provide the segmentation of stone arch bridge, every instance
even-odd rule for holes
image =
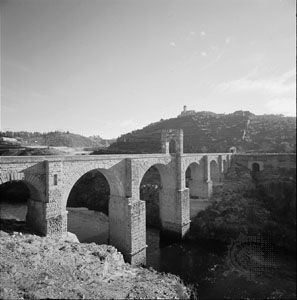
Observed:
[[[28,202],[27,224],[36,232],[42,235],[61,235],[67,232],[67,213],[66,206],[69,193],[76,182],[86,173],[93,170],[99,170],[106,178],[110,187],[109,212],[109,242],[122,252],[126,260],[133,264],[145,263],[146,251],[145,202],[141,200],[139,190],[141,181],[147,170],[153,166],[157,168],[160,174],[162,187],[159,197],[161,226],[164,233],[173,234],[181,239],[190,228],[190,206],[189,193],[195,197],[207,198],[211,195],[213,186],[222,182],[224,173],[230,165],[231,159],[234,153],[199,153],[183,154],[183,130],[163,130],[161,136],[162,153],[156,154],[65,156],[0,157],[0,184],[15,180],[24,180],[30,191],[30,198]],[[189,167],[191,175],[186,188],[186,171]],[[172,149],[172,142],[174,146],[174,152],[170,153],[168,148]],[[244,164],[248,164],[247,159],[242,159]]]

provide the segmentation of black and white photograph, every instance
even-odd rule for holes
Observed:
[[[296,0],[0,0],[0,299],[296,299]]]

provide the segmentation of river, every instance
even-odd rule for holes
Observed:
[[[256,299],[281,299],[296,298],[296,259],[294,256],[281,253],[277,254],[277,264],[267,272],[265,272],[252,278],[235,269],[237,267],[227,262],[230,255],[230,251],[227,246],[215,241],[209,241],[174,243],[160,246],[160,237],[158,229],[151,228],[147,228],[147,267],[151,267],[159,271],[178,275],[188,284],[192,285],[195,289],[200,299],[245,299],[249,298]],[[102,213],[89,210],[86,208],[67,208],[68,212],[68,231],[72,232],[76,234],[80,242],[95,242],[100,244],[108,242],[108,217]],[[17,205],[5,203],[0,203],[0,217],[7,219],[25,220],[26,213],[27,209],[26,205]],[[191,214],[193,216],[201,207],[193,202]]]

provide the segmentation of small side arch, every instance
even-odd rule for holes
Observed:
[[[23,182],[29,191],[29,196],[27,200],[27,205],[26,224],[31,231],[38,234],[42,235],[46,235],[45,206],[46,206],[45,199],[45,194],[43,189],[43,185],[44,186],[40,180],[34,176],[22,176],[24,175],[17,176],[13,176],[9,173],[10,174],[1,174],[0,179],[0,183],[3,184],[9,182]]]
[[[209,165],[210,169],[210,177],[213,183],[215,184],[219,182],[220,182],[221,179],[220,174],[219,165],[217,161],[213,160],[211,160]]]
[[[255,172],[260,172],[264,170],[264,162],[262,161],[249,161],[248,164],[248,169],[252,172],[257,173]]]
[[[252,165],[252,172],[259,172],[260,170],[260,165],[258,163],[254,162]]]
[[[186,181],[185,183],[187,188],[189,188],[189,192],[190,198],[201,198],[203,194],[204,181],[205,177],[205,170],[204,165],[201,160],[201,162],[200,163],[194,162],[190,163],[190,164],[187,168],[185,173]]]

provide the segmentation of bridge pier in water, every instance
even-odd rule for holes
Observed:
[[[161,206],[160,212],[161,226],[161,234],[162,238],[175,240],[178,239],[182,239],[188,231],[190,227],[190,211],[189,190],[186,188],[181,190],[167,189],[162,189],[160,195],[160,202],[165,204]]]

